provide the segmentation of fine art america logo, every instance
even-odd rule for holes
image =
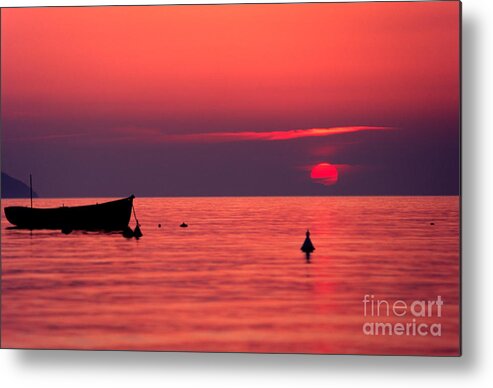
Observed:
[[[441,322],[443,302],[442,297],[438,296],[432,300],[415,300],[411,301],[397,300],[392,301],[383,299],[378,299],[373,295],[366,294],[363,299],[363,311],[365,319],[362,330],[365,335],[372,336],[431,336],[438,337],[442,335],[442,327]]]

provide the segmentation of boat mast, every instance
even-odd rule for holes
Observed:
[[[30,174],[30,200],[31,210],[33,207],[33,200],[32,183],[32,174]]]

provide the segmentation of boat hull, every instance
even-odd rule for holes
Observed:
[[[130,220],[132,210],[134,195],[127,198],[100,204],[71,207],[47,208],[35,208],[14,206],[4,208],[6,219],[13,225],[19,228],[32,229],[84,230],[93,231],[122,231],[127,228]]]

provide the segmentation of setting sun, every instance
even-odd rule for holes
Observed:
[[[336,184],[338,180],[338,171],[335,166],[328,163],[320,163],[312,168],[310,176],[312,180],[316,182],[324,185],[329,186]]]

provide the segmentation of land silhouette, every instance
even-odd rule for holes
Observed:
[[[1,172],[1,198],[30,198],[30,189],[28,185],[17,179],[12,177],[4,172]],[[38,197],[37,193],[33,191],[33,197]]]

